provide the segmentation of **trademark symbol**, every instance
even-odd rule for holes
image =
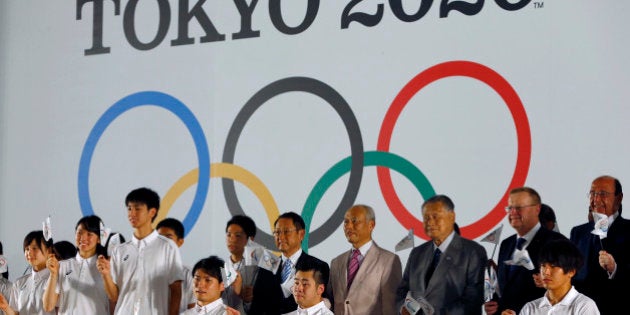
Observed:
[[[542,2],[534,2],[534,8],[536,9],[540,9],[544,7],[544,2],[540,1]]]

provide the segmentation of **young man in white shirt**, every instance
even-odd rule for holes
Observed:
[[[333,312],[327,308],[322,295],[326,290],[326,285],[329,279],[329,268],[325,263],[314,260],[299,261],[296,266],[296,273],[294,278],[293,293],[294,298],[298,306],[296,310],[286,315],[333,315]]]
[[[211,256],[197,262],[193,268],[193,278],[194,294],[197,301],[194,307],[186,311],[183,315],[218,315],[239,314],[239,312],[228,308],[223,302],[221,296],[224,289],[223,276],[221,270],[224,266],[224,261],[216,256]]]
[[[125,202],[128,212],[128,219],[134,230],[132,240],[120,245],[113,250],[110,260],[101,255],[98,259],[97,266],[102,276],[107,294],[111,301],[116,302],[115,315],[124,315],[132,314],[179,315],[182,281],[184,277],[180,253],[175,243],[157,233],[152,226],[152,222],[156,218],[159,207],[159,195],[148,188],[138,188],[127,195]]]
[[[583,263],[583,259],[579,250],[570,240],[555,240],[549,242],[542,247],[539,255],[540,271],[540,275],[543,285],[547,291],[543,297],[529,302],[521,309],[519,315],[547,315],[551,314],[578,315],[586,314],[591,315],[599,315],[600,313],[594,301],[585,295],[580,293],[572,286],[571,281]],[[501,315],[514,315],[517,313],[512,310],[504,310]]]
[[[173,240],[180,250],[184,242],[185,229],[180,220],[172,218],[167,218],[157,223],[156,229],[159,234],[169,239]],[[195,299],[193,293],[193,288],[192,281],[193,283],[191,268],[185,265],[184,264],[183,269],[185,276],[184,280],[182,282],[182,295],[180,305],[180,313],[184,312],[188,309],[194,307],[195,303]]]

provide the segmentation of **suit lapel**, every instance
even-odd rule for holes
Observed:
[[[451,242],[445,252],[441,255],[440,260],[426,288],[428,293],[435,288],[434,288],[437,283],[443,283],[444,281],[440,277],[446,273],[452,268],[453,260],[454,259],[453,255],[461,253],[461,244],[460,239],[456,233],[451,241]],[[430,258],[426,266],[423,278],[426,277],[426,270],[431,262],[433,254],[428,255]],[[429,249],[433,249],[432,245]]]
[[[355,287],[359,285],[364,281],[367,276],[367,270],[370,270],[373,264],[378,260],[377,249],[374,247],[378,246],[374,242],[370,248],[363,259],[360,265],[356,275],[353,281],[353,286]],[[347,267],[346,269],[346,276],[347,274]]]

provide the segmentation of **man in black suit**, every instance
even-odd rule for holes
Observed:
[[[607,235],[603,239],[592,233],[597,217],[591,222],[576,226],[571,231],[570,238],[577,246],[584,257],[584,265],[573,278],[574,284],[577,290],[593,299],[603,315],[618,313],[625,308],[628,288],[628,277],[630,258],[630,221],[621,217],[623,196],[621,184],[616,178],[609,176],[602,176],[595,179],[592,183],[589,195],[589,210],[596,213],[604,214],[607,218]]]
[[[297,304],[290,289],[294,282],[293,278],[295,274],[295,266],[299,263],[309,261],[325,265],[326,271],[329,275],[329,268],[328,264],[302,251],[301,245],[305,235],[305,224],[301,216],[293,212],[287,212],[280,215],[274,224],[275,228],[273,232],[275,244],[282,254],[281,257],[282,261],[275,275],[277,285],[280,286],[283,294],[280,301],[280,314],[292,312],[297,309]]]
[[[542,227],[539,220],[539,214],[541,206],[541,199],[539,194],[533,189],[529,187],[520,187],[510,190],[507,209],[509,223],[517,232],[501,242],[498,260],[498,270],[497,274],[501,296],[485,303],[484,307],[487,315],[499,314],[504,310],[509,309],[519,313],[522,307],[528,302],[541,297],[546,293],[538,277],[538,254],[543,245],[551,240],[567,238],[561,234]],[[526,251],[532,263],[527,267],[520,265],[508,265],[505,261],[510,261],[517,252],[523,253]]]

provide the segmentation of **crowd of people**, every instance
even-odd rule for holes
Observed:
[[[511,189],[506,207],[507,217],[514,234],[501,241],[496,271],[498,285],[493,295],[486,295],[484,273],[490,268],[485,249],[476,242],[460,236],[456,224],[455,205],[447,195],[435,195],[422,203],[421,212],[425,233],[431,240],[412,249],[404,269],[398,255],[379,246],[371,237],[376,225],[375,210],[367,205],[353,205],[345,214],[342,226],[350,248],[327,263],[302,251],[302,243],[306,233],[304,219],[294,212],[283,213],[275,220],[273,234],[280,257],[271,259],[270,267],[252,262],[252,250],[257,229],[253,220],[245,215],[235,215],[225,225],[226,244],[230,255],[224,260],[216,256],[201,259],[191,268],[183,265],[179,249],[184,242],[184,226],[174,218],[163,219],[153,228],[160,206],[160,199],[157,193],[145,187],[130,191],[125,200],[133,235],[130,240],[115,246],[108,246],[109,240],[101,240],[104,225],[99,217],[92,215],[81,218],[76,225],[74,251],[65,244],[53,244],[41,230],[29,232],[24,239],[23,250],[32,271],[10,283],[6,272],[0,276],[0,313],[11,315],[46,314],[170,314],[298,314],[302,315],[413,314],[612,314],[622,308],[629,269],[630,221],[621,217],[623,193],[620,181],[607,175],[595,178],[588,194],[590,202],[587,223],[571,228],[570,239],[559,233],[552,209],[542,203],[540,194],[528,186]]]

